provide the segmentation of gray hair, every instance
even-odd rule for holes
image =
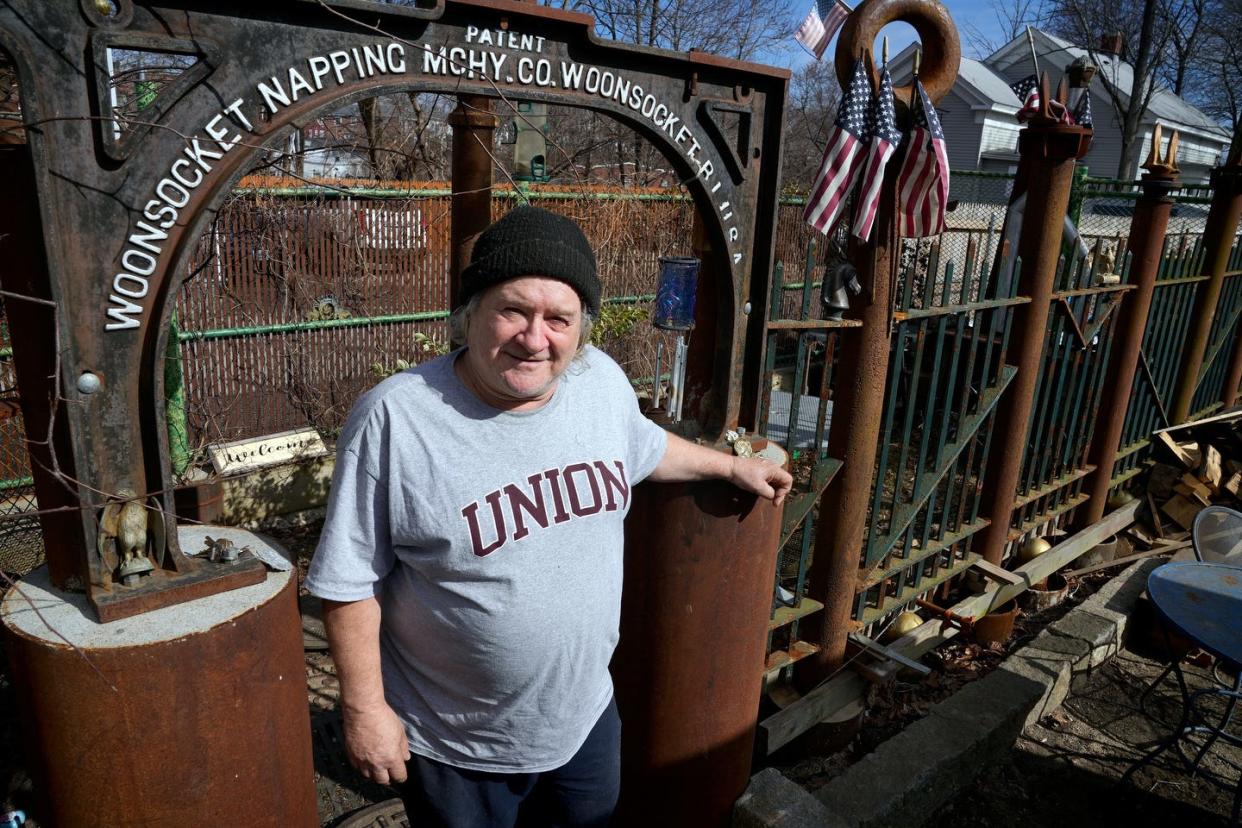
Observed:
[[[465,343],[467,339],[471,318],[478,308],[484,292],[480,292],[472,295],[466,303],[457,307],[450,315],[448,320],[450,336],[453,343]],[[585,302],[581,302],[580,333],[576,356],[580,356],[589,342],[591,333],[595,320],[586,306]]]

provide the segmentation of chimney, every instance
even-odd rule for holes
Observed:
[[[1120,32],[1114,32],[1101,35],[1099,43],[1098,52],[1102,54],[1111,55],[1121,58],[1124,46],[1124,35]]]

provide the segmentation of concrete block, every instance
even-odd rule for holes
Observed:
[[[1105,611],[1120,619],[1121,623],[1118,636],[1119,640],[1124,636],[1126,622],[1138,599],[1145,591],[1148,577],[1152,571],[1166,562],[1161,558],[1150,558],[1136,562],[1129,567],[1118,577],[1111,580],[1084,602],[1083,607],[1091,607],[1093,611]]]
[[[1084,605],[1050,625],[1048,629],[1054,636],[1063,637],[1084,643],[1089,648],[1085,665],[1075,664],[1075,670],[1088,669],[1098,666],[1113,656],[1121,648],[1121,631],[1118,623],[1114,618],[1101,614],[1105,612],[1115,615],[1112,611]]]
[[[847,823],[842,821],[804,788],[788,779],[776,768],[767,768],[752,776],[746,790],[736,803],[731,824],[733,828],[847,828]]]
[[[930,714],[963,724],[979,725],[988,731],[987,746],[989,752],[995,749],[998,755],[1008,751],[1024,727],[1029,714],[1046,696],[1048,683],[1008,669],[1003,665],[981,679],[968,684],[930,710]]]
[[[998,669],[1023,677],[1043,688],[1039,697],[1027,712],[1024,727],[1036,722],[1060,705],[1069,692],[1073,674],[1073,664],[1061,653],[1038,650],[1029,647],[1005,660]]]
[[[983,766],[978,760],[989,739],[989,729],[981,723],[965,722],[938,716],[927,716],[887,741],[816,793],[816,797],[846,824],[858,828],[918,824],[970,782]]]

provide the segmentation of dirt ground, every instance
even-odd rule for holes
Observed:
[[[1027,828],[1075,828],[1079,826],[1158,826],[1162,828],[1210,828],[1227,824],[1233,788],[1242,770],[1242,748],[1217,742],[1204,759],[1203,768],[1229,784],[1229,791],[1222,790],[1199,775],[1192,777],[1174,751],[1167,751],[1123,786],[1118,782],[1129,767],[1176,728],[1181,710],[1180,693],[1172,675],[1162,682],[1146,703],[1148,716],[1139,710],[1139,697],[1164,667],[1161,663],[1124,649],[1116,658],[1074,682],[1071,695],[1059,709],[1025,732],[1003,764],[987,772],[927,822],[928,828],[986,828],[1014,824]],[[1213,687],[1211,669],[1185,664],[1186,679],[1192,690]],[[1219,720],[1225,702],[1216,697],[1208,707]],[[1242,734],[1242,713],[1229,732]],[[1202,745],[1202,737],[1193,737],[1192,745]]]
[[[1124,825],[1193,828],[1226,825],[1232,795],[1184,772],[1175,754],[1167,752],[1123,789],[1116,783],[1128,767],[1174,728],[1180,708],[1179,691],[1172,677],[1163,682],[1148,703],[1149,717],[1138,710],[1138,697],[1164,666],[1135,652],[1124,651],[1115,659],[1075,682],[1071,696],[1059,710],[1023,735],[1002,765],[984,773],[958,797],[928,819],[930,828],[988,828],[1012,824],[1026,828]],[[305,659],[320,818],[324,826],[335,826],[366,805],[388,799],[392,792],[364,781],[345,763],[340,741],[339,715],[335,712],[336,684],[331,658],[323,651],[308,650]],[[891,690],[892,698],[879,700],[886,722],[874,730],[893,730],[921,716],[938,698],[992,666],[1005,652],[981,652],[973,645],[961,644],[940,653],[941,686],[924,692]],[[10,807],[30,807],[30,783],[24,772],[16,730],[17,718],[6,666],[0,656],[0,814]],[[1204,762],[1205,768],[1233,783],[1242,771],[1242,749],[1217,743]],[[282,533],[282,539],[305,561],[317,534],[313,525]],[[1213,677],[1209,668],[1188,665],[1185,670],[1192,687],[1209,687]],[[826,779],[853,759],[826,756],[817,769]],[[1034,634],[1039,625],[1029,618],[1009,647]],[[855,745],[849,750],[865,752],[872,746]],[[1232,732],[1242,732],[1241,714]],[[1081,592],[1094,592],[1095,583]]]

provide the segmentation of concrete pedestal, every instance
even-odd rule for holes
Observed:
[[[26,759],[41,802],[40,823],[65,828],[132,825],[155,826],[318,826],[301,636],[294,572],[269,572],[263,583],[105,624],[97,623],[84,595],[60,592],[50,585],[46,568],[40,568],[9,590],[0,603],[0,615],[26,739]],[[204,526],[182,531],[183,548],[197,548],[185,534],[202,535]],[[269,543],[254,535],[251,546]]]

